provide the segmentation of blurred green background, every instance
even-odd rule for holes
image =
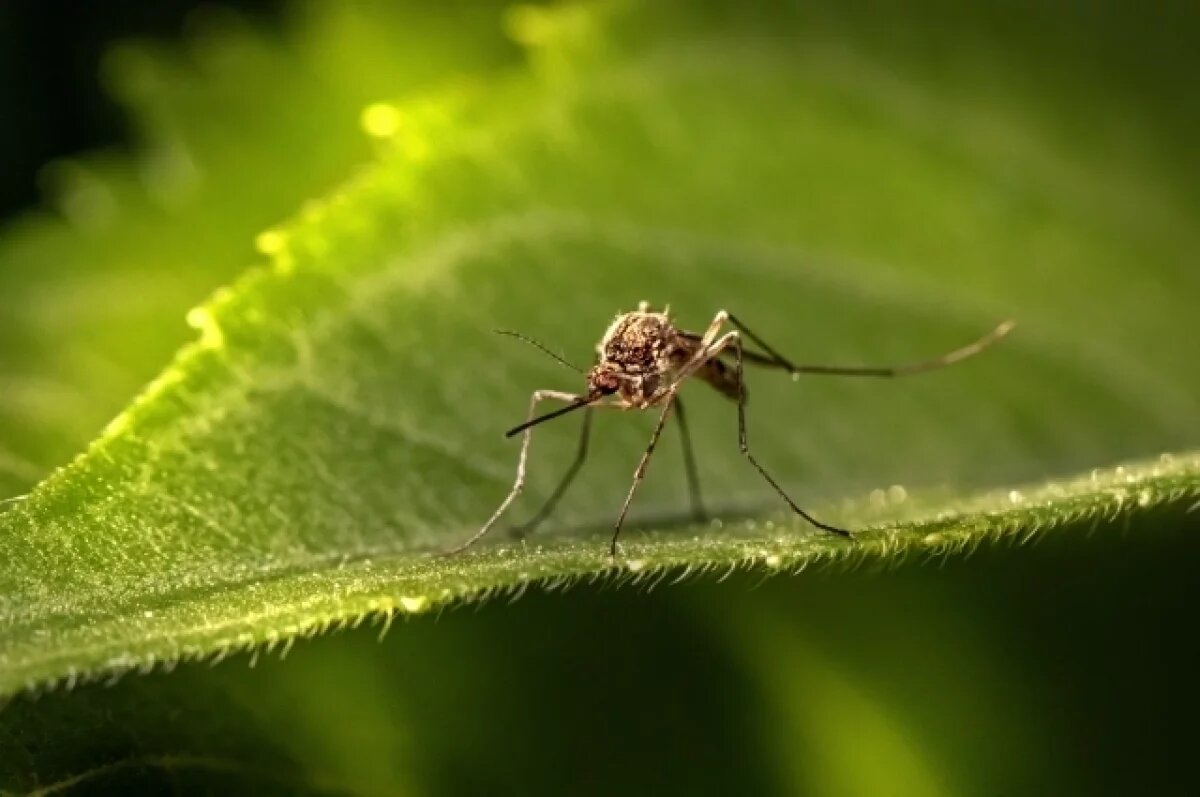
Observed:
[[[1124,528],[1047,538],[1035,546],[981,550],[967,560],[760,580],[751,576],[647,590],[588,587],[398,623],[381,642],[374,627],[342,632],[246,663],[249,657],[11,701],[0,710],[0,789],[19,794],[62,781],[67,793],[658,794],[1194,794],[1197,708],[1191,616],[1197,598],[1195,513],[1172,511],[1138,518]],[[80,451],[193,334],[182,321],[187,310],[255,261],[254,237],[345,179],[374,152],[358,125],[361,108],[436,80],[516,68],[524,56],[504,30],[502,4],[461,3],[436,14],[404,14],[388,3],[262,3],[198,7],[126,0],[99,11],[30,3],[0,7],[1,139],[6,222],[0,244],[0,494],[17,495]],[[1089,209],[1098,204],[1127,220],[1175,286],[1198,287],[1195,257],[1200,14],[1193,3],[879,3],[789,6],[831,50],[860,49],[904,67],[930,90],[969,108],[975,94],[1026,109],[1053,146],[1074,149],[1093,172],[1057,172],[1053,161],[1040,176]],[[1163,394],[1153,422],[1110,432],[1133,454],[1200,442],[1186,412],[1196,397]],[[1097,273],[1060,300],[1082,316],[1090,291],[1152,297],[1138,274]],[[983,118],[917,120],[933,148],[947,128],[1004,136]],[[1194,342],[1163,336],[1150,361],[1186,369]],[[909,114],[923,111],[885,84],[882,94]],[[852,62],[830,85],[863,79]],[[148,33],[161,38],[131,48],[116,41]],[[785,14],[781,4],[762,4],[754,14]],[[1146,324],[1153,306],[1130,307]],[[1149,332],[1181,328],[1174,318]],[[101,145],[107,154],[73,157]]]

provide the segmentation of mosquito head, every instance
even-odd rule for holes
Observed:
[[[620,389],[623,381],[620,369],[611,363],[603,362],[594,366],[588,373],[588,397],[599,398],[617,393]]]

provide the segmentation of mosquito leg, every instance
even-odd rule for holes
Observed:
[[[750,330],[747,326],[734,316],[727,313],[728,321],[751,341],[763,349],[775,364],[789,371],[796,372],[796,366],[763,341],[763,339]],[[742,347],[739,341],[735,348],[740,359],[742,355]]]
[[[644,477],[650,458],[653,453],[666,421],[675,403],[674,392],[667,396],[664,408],[656,425],[648,445],[640,460],[634,475],[632,483],[615,525],[610,547],[610,555],[615,559],[617,551],[617,541],[625,518],[635,493]]]
[[[513,530],[513,534],[518,537],[523,537],[537,528],[551,514],[562,497],[570,486],[585,460],[588,452],[591,424],[593,415],[592,407],[588,407],[584,411],[579,442],[575,458],[553,492],[533,518]]]
[[[677,396],[674,400],[677,420],[681,435],[686,476],[688,485],[689,495],[693,517],[700,521],[708,517],[703,505],[697,469],[692,446],[692,441],[681,398]]]
[[[895,365],[875,366],[838,366],[795,364],[767,344],[735,316],[726,313],[729,322],[749,339],[765,351],[766,355],[750,352],[743,352],[746,359],[760,364],[776,366],[790,372],[795,379],[802,374],[819,374],[858,377],[899,377],[944,368],[975,356],[1003,338],[1015,327],[1015,321],[1005,321],[977,340],[931,359]]]
[[[450,555],[458,553],[470,547],[487,534],[523,489],[525,480],[527,457],[533,430],[532,426],[523,429],[523,439],[518,461],[517,472],[512,489],[486,523],[472,536],[460,545],[442,552],[442,555]],[[560,391],[539,390],[532,394],[527,417],[530,421],[534,418],[536,408],[539,402],[546,399],[552,399],[570,403],[579,401],[581,397]]]
[[[698,359],[709,359],[702,353],[711,348],[716,340],[721,328],[730,317],[727,311],[721,309],[714,317],[700,340]]]
[[[727,335],[711,350],[712,356],[716,356],[720,348],[727,346],[733,347],[735,353],[736,373],[739,393],[738,398],[738,415],[739,447],[741,452],[792,509],[796,513],[812,525],[825,531],[844,537],[852,537],[851,533],[843,529],[820,522],[799,507],[757,461],[750,451],[748,446],[745,417],[746,397],[741,340],[738,332],[732,332]],[[755,341],[769,351],[760,341]]]

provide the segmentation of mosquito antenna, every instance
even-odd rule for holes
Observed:
[[[581,374],[587,374],[584,370],[574,365],[539,342],[521,333],[515,331],[499,329],[492,330],[497,334],[513,337],[523,341],[537,348],[560,363]]]
[[[750,339],[764,349],[771,357],[757,355],[746,359],[766,365],[773,365],[787,370],[794,376],[805,374],[863,377],[898,377],[943,368],[977,355],[1006,336],[1016,325],[1016,321],[1006,320],[984,336],[969,344],[932,359],[900,365],[876,367],[833,366],[813,365],[795,365],[767,345],[731,315],[730,320]]]
[[[539,424],[559,417],[563,415],[593,403],[603,396],[585,396],[561,408],[525,422],[510,429],[504,434],[507,439],[529,428]]]

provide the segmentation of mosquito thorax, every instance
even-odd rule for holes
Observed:
[[[669,366],[667,354],[678,334],[666,313],[635,311],[619,315],[607,329],[597,348],[602,363],[609,364],[628,374],[644,374],[660,372]]]

